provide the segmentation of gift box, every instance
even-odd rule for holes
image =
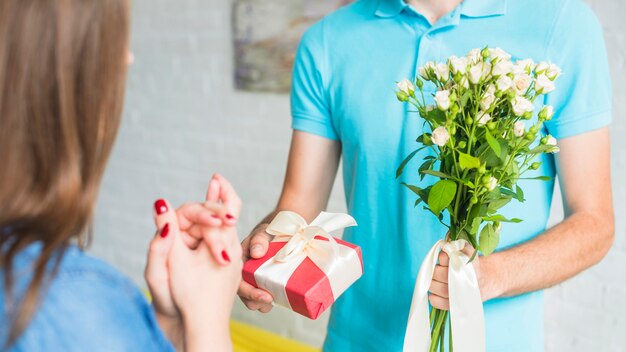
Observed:
[[[329,233],[343,228],[356,225],[355,219],[346,214],[322,212],[310,225],[299,215],[293,212],[283,211],[275,217],[266,230],[270,234],[275,236],[269,247],[267,254],[263,258],[247,260],[243,268],[243,280],[256,287],[266,290],[272,294],[275,304],[283,306],[309,318],[316,319],[333,304],[335,300],[363,274],[362,256],[360,247],[333,237]]]

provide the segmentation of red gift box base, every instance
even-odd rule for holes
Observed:
[[[333,295],[329,280],[326,274],[319,269],[309,258],[306,258],[298,267],[287,283],[286,288],[286,293],[292,310],[302,315],[315,320],[334,303],[335,299]],[[255,271],[266,262],[274,257],[279,250],[286,245],[286,242],[271,242],[269,246],[268,251],[264,257],[259,259],[251,259],[244,264],[242,276],[243,280],[258,288],[254,275]],[[336,238],[338,244],[350,247],[356,250],[362,263],[360,247],[351,244]]]

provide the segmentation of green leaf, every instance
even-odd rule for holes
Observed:
[[[523,220],[518,218],[514,218],[508,219],[502,215],[498,214],[496,215],[484,217],[483,218],[484,221],[493,221],[502,222],[515,223],[519,223],[523,221]]]
[[[444,209],[452,202],[456,193],[457,187],[456,183],[454,181],[446,180],[440,180],[433,186],[429,194],[428,199],[428,205],[433,212],[438,215]]]
[[[496,155],[500,156],[501,154],[501,146],[499,142],[492,136],[488,129],[485,129],[485,135],[487,142]]]
[[[546,176],[539,176],[535,177],[525,178],[521,178],[519,179],[530,180],[535,180],[548,181],[552,180],[552,177]]]
[[[452,178],[453,177],[442,172],[434,170],[424,170],[420,172],[420,173],[434,176],[446,179]]]
[[[518,186],[520,185],[516,185],[516,198],[519,202],[523,202],[525,201],[524,194],[523,190]]]
[[[479,159],[475,157],[465,153],[459,152],[459,163],[461,168],[465,170],[469,169],[478,168],[480,167],[480,161]]]
[[[423,201],[423,202],[427,202],[429,193],[432,186],[430,186],[424,189],[421,188],[416,186],[407,184],[406,183],[402,183],[400,184],[408,188],[413,192],[419,196],[419,197],[416,201],[414,206],[416,207],[418,205]]]
[[[511,197],[505,197],[503,198],[495,199],[489,202],[488,205],[488,211],[492,213],[493,213],[504,206],[509,203],[512,199]]]
[[[418,149],[409,154],[402,162],[398,168],[396,172],[396,179],[403,173],[404,169],[408,163],[423,147],[422,147]]]
[[[461,100],[461,108],[465,107],[467,104],[467,102],[470,97],[470,90],[468,90],[462,95]]]
[[[483,228],[480,234],[479,243],[480,249],[485,256],[487,256],[493,252],[496,249],[499,242],[499,232],[495,230],[493,224],[486,224]]]
[[[501,194],[508,196],[510,196],[517,199],[517,193],[512,191],[512,190],[502,187],[500,189]]]
[[[420,178],[422,181],[425,175],[423,172],[426,170],[430,170],[436,160],[434,160],[430,159],[432,160],[427,160],[419,167],[418,172],[420,174]]]
[[[475,235],[478,231],[482,222],[482,219],[477,217],[478,218],[474,218],[471,225],[469,233],[473,235]]]

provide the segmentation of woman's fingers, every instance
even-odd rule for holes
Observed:
[[[226,178],[219,174],[214,174],[209,185],[209,189],[207,193],[207,201],[216,201],[215,196],[216,190],[219,190],[218,200],[227,208],[231,217],[235,219],[239,216],[242,206],[242,202],[231,183]]]
[[[205,203],[186,203],[184,204],[176,210],[178,217],[179,225],[181,230],[185,231],[193,225],[201,225],[215,227],[219,227],[224,225],[226,221],[231,222],[227,217],[228,212],[224,206],[213,202],[207,202]]]
[[[169,275],[167,262],[173,243],[173,239],[178,233],[178,226],[175,212],[171,210],[171,205],[163,199],[159,199],[154,204],[153,215],[157,229],[156,233],[149,246],[148,256],[144,276],[153,297],[155,308],[157,312],[171,316],[177,316],[177,311],[172,301],[169,286]]]

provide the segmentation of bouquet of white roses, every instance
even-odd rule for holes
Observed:
[[[543,153],[555,153],[559,151],[555,138],[540,135],[543,122],[551,119],[554,113],[552,106],[544,106],[535,114],[535,101],[556,88],[554,82],[562,72],[556,65],[543,62],[536,64],[530,59],[513,62],[510,55],[501,49],[472,49],[465,57],[451,56],[446,63],[429,62],[419,69],[419,76],[414,81],[404,80],[397,84],[397,98],[414,106],[424,121],[426,131],[417,138],[418,148],[408,155],[397,170],[398,177],[418,152],[428,148],[433,152],[422,159],[418,170],[421,180],[428,174],[439,179],[434,184],[424,187],[402,183],[418,196],[415,206],[422,202],[449,230],[445,243],[463,240],[469,242],[476,250],[468,261],[473,260],[478,250],[488,256],[498,246],[501,223],[522,221],[515,218],[509,219],[498,213],[500,209],[513,199],[524,202],[524,193],[517,183],[528,171],[539,169],[540,163],[532,159]],[[444,346],[443,338],[449,312],[433,309],[430,314],[431,352]],[[432,96],[435,105],[428,105],[424,90],[425,84],[433,84],[437,90]],[[454,310],[449,314],[454,328]],[[547,180],[546,176],[535,176],[534,179]]]

